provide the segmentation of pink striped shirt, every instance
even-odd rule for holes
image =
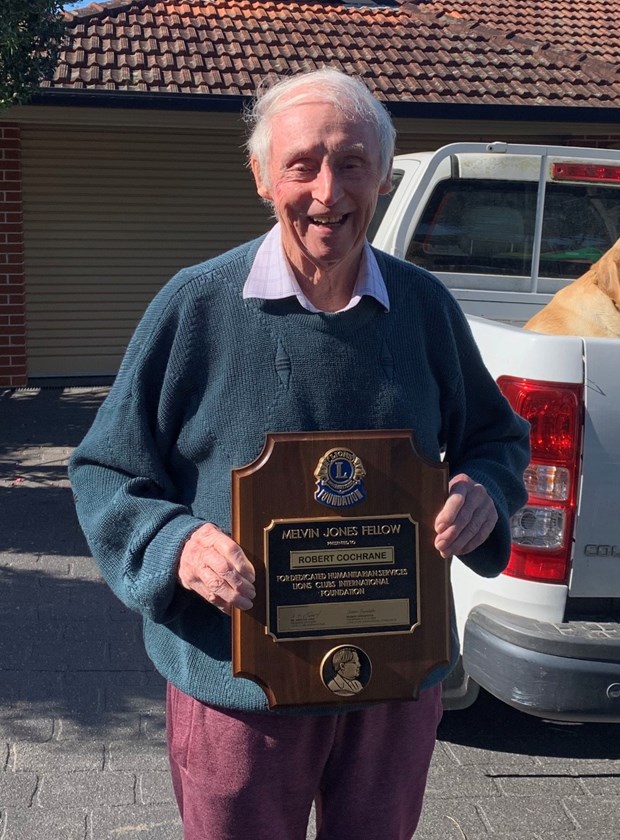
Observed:
[[[285,256],[281,241],[280,227],[279,223],[272,228],[259,248],[243,289],[243,298],[278,299],[295,296],[302,307],[312,312],[319,312],[303,293]],[[372,296],[389,311],[389,299],[386,287],[377,262],[367,241],[364,248],[354,291],[350,301],[341,311],[345,311],[356,306],[364,295]]]

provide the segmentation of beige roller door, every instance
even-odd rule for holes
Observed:
[[[262,233],[271,224],[255,193],[242,148],[244,133],[239,116],[227,114],[62,109],[33,109],[31,120],[22,124],[22,152],[29,377],[114,375],[139,317],[154,294],[179,268],[201,261]],[[512,126],[469,126],[466,132],[460,124],[414,126],[406,120],[395,120],[399,132],[397,152],[432,149],[457,139],[521,139]],[[560,138],[548,136],[545,141],[561,142]],[[46,120],[36,121],[40,112]]]
[[[181,267],[199,262],[262,232],[268,226],[267,217],[255,194],[250,174],[244,165],[243,136],[236,128],[212,130],[162,127],[72,127],[29,125],[22,128],[22,151],[27,305],[27,336],[29,377],[114,375],[136,322],[157,290]]]

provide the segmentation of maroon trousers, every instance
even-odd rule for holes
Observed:
[[[419,820],[428,770],[441,714],[441,686],[422,692],[418,701],[384,704],[344,714],[305,716],[247,713],[217,709],[192,699],[169,684],[167,703],[168,744],[173,784],[183,823],[185,840],[305,840],[312,801],[316,800],[317,840],[411,840]]]

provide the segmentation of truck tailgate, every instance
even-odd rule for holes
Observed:
[[[588,338],[584,340],[585,390],[586,409],[583,446],[583,461],[570,589],[570,597],[620,597],[620,340],[596,339]]]

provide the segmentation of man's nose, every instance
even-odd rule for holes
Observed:
[[[319,201],[325,206],[329,207],[334,205],[342,195],[343,191],[337,174],[331,166],[327,164],[323,164],[316,178],[312,197]]]

